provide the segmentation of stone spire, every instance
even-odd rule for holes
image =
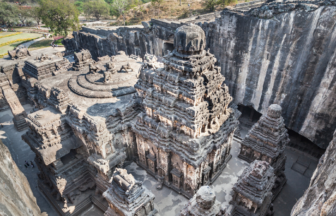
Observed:
[[[193,24],[179,27],[176,31],[174,40],[175,50],[163,57],[164,67],[157,68],[149,64],[142,68],[138,81],[135,87],[143,101],[144,112],[138,115],[138,120],[134,128],[136,136],[139,159],[139,164],[162,182],[189,198],[193,196],[196,190],[202,185],[213,182],[219,175],[230,158],[230,152],[233,135],[238,123],[233,110],[228,106],[232,99],[228,92],[228,87],[223,83],[225,79],[220,72],[220,67],[215,66],[216,58],[210,52],[205,50],[206,43],[205,34],[201,27]]]
[[[248,133],[242,142],[241,147],[240,153],[238,157],[250,163],[255,160],[260,160],[267,161],[274,169],[275,175],[277,176],[277,180],[273,192],[274,198],[276,197],[283,187],[286,182],[286,178],[284,172],[285,167],[286,157],[284,153],[285,148],[289,141],[287,130],[285,127],[284,121],[281,116],[282,108],[276,104],[272,104],[268,109],[267,114],[262,116],[260,119],[252,128]]]
[[[270,215],[272,212],[272,203],[271,205],[272,197],[272,189],[276,178],[274,175],[274,169],[267,162],[263,161],[255,160],[250,166],[245,169],[243,173],[239,178],[236,184],[234,185],[232,195],[232,199],[230,202],[232,208],[231,215],[242,215],[261,216]]]

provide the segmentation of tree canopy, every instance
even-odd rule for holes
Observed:
[[[1,25],[8,25],[9,23],[15,19],[17,19],[17,7],[14,6],[5,2],[0,2],[0,21]]]
[[[112,4],[112,8],[118,12],[119,14],[123,16],[123,21],[125,26],[125,13],[127,8],[130,3],[129,0],[114,0]]]
[[[109,13],[109,5],[103,0],[92,0],[88,2],[85,2],[83,5],[83,10],[86,16],[88,17],[92,16],[96,18],[98,21],[103,16],[107,16]]]
[[[41,17],[42,21],[45,25],[51,27],[49,28],[57,34],[67,35],[69,30],[74,31],[79,30],[79,22],[78,15],[79,17],[79,12],[73,3],[68,0],[40,0],[39,5],[40,3],[39,16]]]

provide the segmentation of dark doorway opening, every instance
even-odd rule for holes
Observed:
[[[165,42],[163,48],[163,56],[168,54],[168,51],[172,52],[174,49],[174,44],[171,42]]]
[[[294,131],[286,127],[288,131],[290,142],[287,147],[288,148],[292,148],[314,157],[318,159],[322,156],[325,151],[325,150],[319,147],[315,144],[305,137]],[[240,125],[240,130],[241,138],[243,139],[248,132],[252,127],[260,118],[263,115],[257,111],[251,106],[238,105],[238,109],[242,114],[240,118],[239,117]]]

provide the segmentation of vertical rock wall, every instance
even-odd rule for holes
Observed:
[[[320,159],[319,163],[311,179],[310,185],[303,195],[298,201],[292,209],[291,216],[332,216],[336,215],[336,185],[335,181],[336,175],[335,159],[336,151],[336,133],[335,131],[333,138],[328,147],[324,155]]]
[[[306,137],[322,148],[326,148],[332,136],[333,131],[336,127],[335,102],[335,59],[336,33],[335,26],[336,6],[325,7],[323,6],[314,11],[308,12],[301,10],[297,10],[277,15],[272,19],[262,19],[250,16],[241,15],[228,11],[222,13],[222,18],[216,20],[216,28],[214,32],[213,43],[210,44],[212,50],[220,61],[222,72],[226,78],[226,82],[236,103],[254,107],[258,112],[265,113],[269,104],[278,103],[283,107],[283,114],[286,126]]]
[[[229,10],[222,11],[221,16],[212,21],[204,22],[196,19],[190,22],[197,23],[206,31],[207,45],[215,55],[221,67],[231,94],[235,103],[252,107],[261,113],[265,113],[268,106],[274,103],[280,104],[283,108],[283,115],[287,127],[306,137],[320,147],[326,148],[336,127],[335,64],[336,31],[335,26],[336,6],[322,6],[321,2],[312,4],[306,4],[288,3],[271,8],[273,3],[264,6],[272,16],[268,19],[256,17],[253,11],[242,13]],[[128,54],[134,54],[143,56],[146,52],[160,56],[165,54],[165,44],[176,27],[189,22],[179,23],[164,21],[152,20],[151,24],[142,29],[131,29],[121,28],[110,34],[104,39],[85,32],[76,33],[75,38],[79,48],[87,48],[93,53],[93,57],[114,54],[119,50],[124,50]]]
[[[10,153],[7,147],[0,141],[0,215],[7,216],[36,216],[41,215],[40,209],[36,203],[36,199],[33,194],[30,187],[29,183],[26,178],[23,174],[19,169],[12,158]]]

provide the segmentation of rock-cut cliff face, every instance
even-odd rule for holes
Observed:
[[[36,199],[32,192],[28,181],[24,175],[19,169],[12,158],[10,153],[7,147],[0,141],[0,215],[5,216],[37,216],[41,215],[40,209],[36,203]],[[42,215],[46,215],[45,213]]]
[[[291,216],[336,216],[336,181],[335,183],[336,173],[335,159],[336,151],[336,130],[332,139],[324,155],[320,159],[319,163],[311,179],[310,185],[303,195],[298,201],[292,209]]]
[[[227,11],[223,11],[221,18],[215,21],[215,28],[212,32],[211,48],[220,62],[222,68],[222,72],[226,78],[226,82],[236,103],[254,107],[258,112],[265,113],[270,104],[280,104],[283,108],[283,115],[287,127],[306,137],[322,148],[326,148],[336,127],[336,84],[336,60],[335,56],[336,40],[336,6],[321,6],[307,10],[297,9],[276,15],[270,19],[262,19],[249,15],[242,15],[238,13]]]
[[[128,54],[142,55],[147,52],[157,55],[164,55],[167,49],[171,49],[171,37],[178,26],[192,22],[201,26],[206,32],[207,45],[218,60],[230,91],[235,103],[253,107],[257,111],[265,113],[268,106],[275,103],[283,106],[283,115],[287,127],[303,135],[322,148],[326,148],[336,127],[336,97],[335,93],[336,69],[335,55],[336,41],[336,6],[323,6],[334,3],[320,1],[307,3],[270,3],[244,13],[231,10],[223,10],[220,16],[210,21],[195,20],[182,22],[172,22],[165,20],[153,20],[143,29],[131,29],[121,28],[113,32],[105,31],[106,38],[99,38],[98,33],[87,31],[74,34],[77,48],[88,48],[94,56],[113,55],[119,50],[123,50]],[[103,34],[103,30],[99,30],[99,35]]]

